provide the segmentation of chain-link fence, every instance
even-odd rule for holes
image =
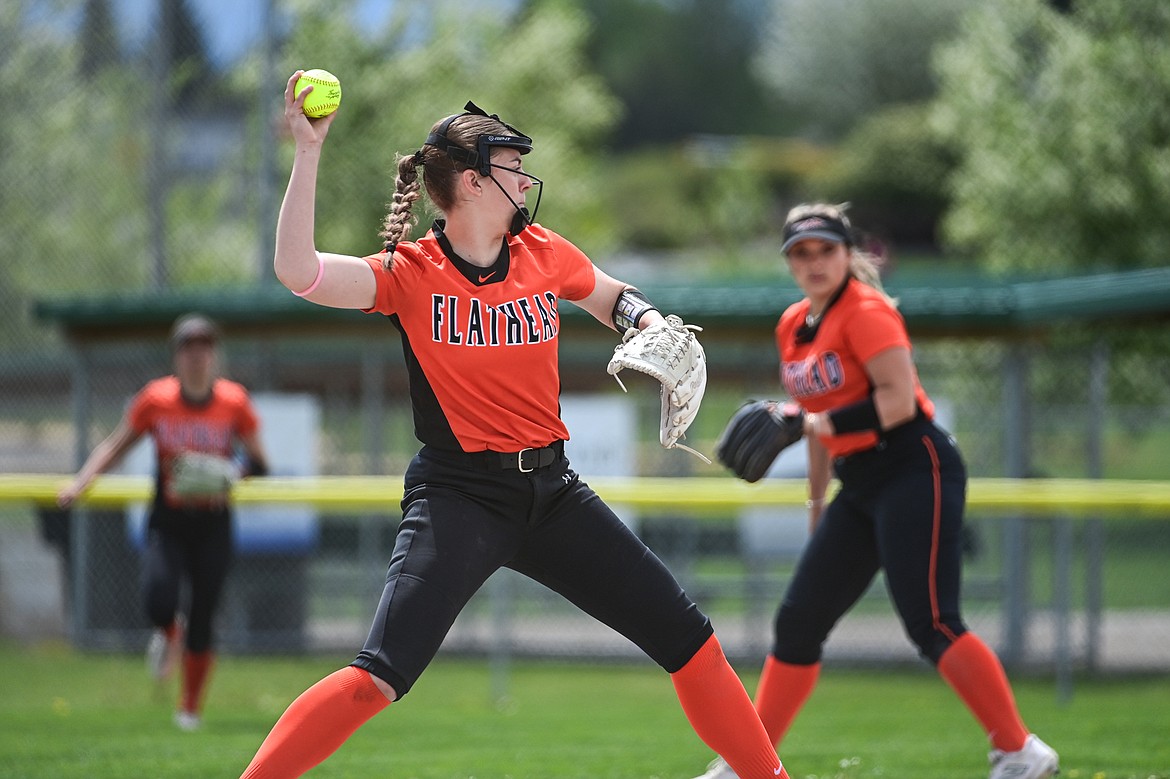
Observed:
[[[1099,670],[1170,668],[1170,599],[1157,550],[1170,538],[1170,522],[1142,518],[1066,519],[1057,507],[1051,517],[1018,519],[972,514],[968,529],[965,591],[967,620],[1015,665],[1049,667],[1058,661]],[[974,476],[1115,477],[1155,477],[1170,431],[1167,408],[1114,403],[1093,393],[1125,391],[1115,358],[1098,338],[1097,348],[1042,349],[992,340],[924,340],[916,350],[921,379],[938,403],[942,421],[956,434]],[[391,490],[384,507],[372,512],[316,512],[297,549],[272,552],[255,543],[240,550],[219,624],[226,647],[240,652],[352,648],[364,636],[393,541],[399,496]],[[675,513],[628,511],[631,522],[715,620],[730,655],[748,660],[768,647],[771,616],[803,542],[804,511],[772,507],[701,519],[680,506]],[[406,394],[388,395],[375,405],[362,398],[361,377],[368,350],[352,341],[286,351],[269,341],[229,340],[224,346],[228,374],[255,387],[263,419],[269,400],[296,397],[316,410],[309,418],[315,472],[328,475],[401,474],[415,448]],[[40,594],[56,592],[70,619],[57,625],[83,647],[138,648],[148,634],[138,599],[141,531],[132,510],[77,512],[70,518],[46,509],[5,507],[3,529],[7,547],[26,550],[19,577],[8,554],[6,583],[21,577]],[[1,457],[8,472],[68,473],[83,453],[117,424],[128,397],[165,364],[168,354],[160,344],[121,343],[83,349],[58,366],[52,392],[31,392],[16,379],[6,397]],[[506,572],[496,576],[467,609],[446,643],[446,650],[600,658],[630,656],[634,647],[531,582]],[[857,662],[915,662],[879,581],[832,638],[829,654]],[[640,475],[724,476],[719,469],[658,448],[656,394],[605,392],[588,395],[633,410],[631,472]],[[743,397],[768,393],[773,378],[766,368],[735,385],[714,380],[691,438],[709,452],[723,422]],[[71,370],[84,363],[91,421],[85,443],[77,443],[71,415],[78,405]],[[1042,385],[1048,373],[1070,377],[1049,400]],[[1146,366],[1153,376],[1170,368],[1170,357],[1151,355]],[[403,371],[400,360],[384,359],[379,371],[391,376]],[[580,468],[588,481],[591,463],[586,452]]]
[[[219,285],[262,284],[269,273],[273,227],[286,147],[273,129],[282,78],[302,61],[280,45],[285,32],[278,2],[258,2],[249,7],[250,51],[231,68],[201,62],[199,3],[158,3],[158,15],[129,35],[99,3],[65,3],[62,13],[31,13],[33,3],[8,3],[0,14],[6,89],[22,89],[7,105],[26,105],[28,85],[37,86],[37,109],[6,113],[0,168],[8,185],[0,196],[6,280],[0,289],[0,473],[68,473],[115,426],[131,394],[167,369],[170,356],[162,339],[140,337],[129,324],[122,338],[66,345],[57,330],[33,315],[35,301],[85,293],[152,295]],[[1170,445],[1170,351],[1161,325],[1120,325],[1088,332],[1039,329],[1032,339],[915,338],[920,377],[968,459],[971,476],[1165,478]],[[1094,668],[1170,668],[1170,588],[1159,551],[1170,543],[1170,520],[1066,520],[1057,512],[1045,519],[970,517],[965,588],[968,620],[1014,663],[1046,666],[1061,660]],[[379,512],[353,514],[323,510],[298,519],[298,543],[275,552],[261,541],[240,549],[218,625],[226,647],[236,651],[350,650],[361,640],[378,596],[398,517],[396,496]],[[132,510],[59,512],[25,505],[0,506],[0,625],[8,635],[67,633],[82,647],[139,649],[147,638],[139,598],[140,528]],[[230,337],[224,343],[225,373],[261,396],[308,399],[314,471],[324,474],[401,474],[416,448],[400,357],[381,340],[301,333],[294,337]],[[630,520],[715,620],[729,654],[755,660],[766,650],[772,613],[802,542],[803,512],[773,511],[697,519],[680,510],[676,515],[630,514]],[[594,657],[625,657],[633,648],[527,581],[505,574],[493,578],[450,634],[447,650]],[[320,229],[329,246],[371,249],[388,187],[386,145],[407,151],[418,143],[420,128],[374,125],[394,112],[381,110],[364,117],[364,142],[339,122],[333,133],[360,153],[330,156]],[[565,393],[592,394],[634,410],[630,427],[600,432],[622,437],[632,475],[726,475],[657,445],[658,398],[651,390],[620,396],[597,361],[588,380],[578,369],[566,373]],[[915,661],[878,583],[835,634],[829,653],[857,661]],[[746,357],[732,379],[716,371],[689,443],[709,453],[724,422],[743,398],[776,393],[774,349]],[[556,218],[557,201],[588,215],[598,198],[588,177],[565,175],[544,213]],[[369,211],[340,214],[343,192],[368,191]],[[463,104],[448,87],[425,101],[427,115]]]

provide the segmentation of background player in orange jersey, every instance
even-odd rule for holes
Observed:
[[[68,508],[97,475],[116,465],[144,434],[153,437],[156,453],[156,478],[154,496],[149,516],[145,557],[145,603],[148,617],[156,628],[146,651],[151,672],[160,680],[169,676],[181,654],[182,684],[175,724],[189,731],[199,727],[204,695],[214,659],[213,620],[232,557],[232,519],[229,490],[234,476],[263,475],[267,470],[267,459],[258,437],[258,419],[245,387],[217,375],[218,329],[209,319],[194,313],[177,319],[171,335],[175,374],[151,381],[137,393],[117,428],[94,449],[71,483],[59,492],[58,504]],[[214,469],[199,485],[178,484],[177,472],[197,458]],[[185,617],[180,617],[180,589],[185,579],[190,592]],[[235,444],[241,444],[246,460],[242,466],[233,462]]]
[[[250,779],[299,776],[332,754],[362,724],[408,692],[435,655],[461,608],[494,571],[507,566],[547,586],[630,639],[670,674],[685,713],[699,737],[747,778],[787,776],[739,678],[726,660],[710,623],[657,558],[571,468],[562,451],[568,433],[559,415],[558,301],[568,299],[618,331],[664,327],[664,317],[637,291],[605,274],[567,240],[530,220],[524,207],[536,181],[520,163],[533,139],[473,106],[434,124],[421,149],[398,160],[396,191],[383,233],[385,250],[364,259],[317,251],[313,226],[317,168],[324,139],[337,114],[310,121],[303,114],[294,73],[285,90],[285,118],[297,147],[277,229],[275,271],[287,288],[319,305],[354,308],[382,315],[400,334],[408,368],[416,434],[423,446],[406,471],[401,521],[384,588],[367,640],[352,664],[330,675],[301,694],[281,716],[243,775]],[[442,217],[418,241],[406,241],[422,186]]]
[[[856,249],[844,207],[812,203],[794,208],[785,221],[782,248],[792,275],[806,297],[785,310],[775,330],[784,389],[801,408],[808,447],[808,481],[811,536],[776,616],[773,648],[765,663],[754,702],[773,742],[778,745],[817,681],[824,642],[837,622],[864,593],[879,570],[884,570],[889,592],[908,636],[970,709],[991,740],[992,779],[1041,779],[1057,772],[1057,754],[1027,730],[1020,717],[1009,682],[997,657],[963,622],[960,613],[961,537],[967,478],[965,466],[952,438],[933,423],[934,407],[919,382],[904,321],[880,284],[874,257]],[[703,779],[729,779],[737,774],[718,758]],[[825,504],[832,470],[842,483],[839,492]]]

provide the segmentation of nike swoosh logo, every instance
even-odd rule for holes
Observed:
[[[483,283],[492,278],[495,274],[494,270],[493,272],[485,275],[481,275],[477,278],[479,283]]]

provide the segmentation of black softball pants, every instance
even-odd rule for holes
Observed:
[[[879,570],[883,569],[889,593],[906,633],[923,657],[936,665],[943,652],[967,629],[960,616],[962,529],[966,490],[966,468],[952,438],[922,416],[888,433],[875,448],[833,461],[841,485],[808,543],[776,615],[773,654],[779,661],[806,666],[820,661],[824,644],[836,623],[863,595]]]
[[[563,456],[548,466],[528,472],[474,467],[457,453],[442,453],[425,446],[406,471],[403,514],[381,599],[365,644],[353,664],[388,682],[401,698],[408,692],[435,655],[461,609],[495,570],[508,567],[552,589],[592,616],[628,638],[668,672],[678,671],[714,632],[707,617],[692,602],[666,567],[578,475]]]
[[[183,579],[189,584],[189,602],[186,617],[186,648],[193,652],[202,652],[214,648],[213,622],[233,556],[232,520],[226,511],[181,511],[157,509],[151,518],[144,559],[144,598],[147,615],[152,625],[161,628],[170,624],[179,610]]]

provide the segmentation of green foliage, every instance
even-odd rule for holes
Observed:
[[[171,0],[160,5],[161,22],[160,27],[167,40],[167,62],[169,95],[174,103],[180,105],[192,105],[198,102],[211,103],[222,101],[223,96],[216,87],[218,80],[211,66],[201,28],[194,17],[190,8],[191,0]]]
[[[1070,272],[1090,269],[1164,266],[1170,228],[1170,104],[1163,96],[1170,90],[1170,6],[1161,0],[1105,0],[1075,4],[1072,14],[1060,14],[1038,0],[992,0],[968,16],[959,38],[941,52],[938,62],[941,84],[934,121],[960,152],[960,163],[953,181],[953,207],[944,221],[945,235],[951,247],[976,254],[986,268],[996,271]]]
[[[95,73],[108,65],[117,63],[119,56],[119,43],[109,0],[85,0],[81,28],[79,32],[79,44],[82,49],[82,58],[79,71],[82,75]]]
[[[928,121],[929,106],[920,103],[891,106],[878,111],[862,120],[838,147],[831,163],[811,175],[804,184],[810,199],[852,203],[851,216],[855,224],[872,230],[897,243],[928,245],[934,243],[934,228],[946,205],[946,181],[955,164],[954,155],[947,144],[932,131]]]
[[[145,290],[154,284],[156,250],[161,251],[167,283],[180,286],[247,280],[252,276],[247,258],[255,254],[254,226],[237,217],[248,213],[249,191],[255,185],[238,149],[218,149],[224,163],[193,176],[180,170],[176,158],[202,131],[178,99],[214,88],[218,104],[239,102],[210,72],[195,40],[188,40],[173,78],[161,127],[164,140],[151,139],[156,108],[150,61],[124,59],[114,47],[102,0],[87,5],[86,30],[91,36],[80,45],[21,11],[22,3],[5,4],[0,20],[5,78],[0,84],[0,100],[29,108],[8,113],[0,133],[6,150],[0,157],[0,174],[9,185],[0,197],[0,244],[6,247],[7,284],[0,286],[0,304],[11,314],[0,334],[0,347],[30,347],[49,339],[44,327],[32,319],[32,301],[71,294]],[[157,206],[166,235],[158,241],[151,211]],[[160,187],[149,190],[152,170]],[[31,85],[35,85],[35,105],[29,103]]]
[[[758,3],[749,5],[737,0],[682,0],[666,3],[659,0],[577,0],[591,20],[593,29],[588,47],[590,62],[626,108],[611,137],[616,148],[623,149],[674,143],[695,134],[774,134],[779,126],[789,126],[788,118],[752,66],[759,40]]]
[[[317,242],[320,247],[339,252],[370,253],[382,247],[378,234],[393,190],[397,154],[410,155],[421,145],[433,124],[472,101],[535,138],[534,150],[525,160],[525,168],[547,182],[538,219],[591,250],[612,240],[605,230],[596,169],[597,145],[617,117],[618,106],[601,81],[587,71],[583,53],[586,19],[574,9],[550,3],[512,20],[493,9],[470,9],[438,4],[429,19],[429,34],[419,41],[409,3],[396,6],[386,31],[373,35],[354,29],[343,11],[315,4],[298,14],[291,35],[281,51],[284,74],[299,68],[322,67],[336,74],[342,83],[343,104],[327,139],[318,186]],[[416,236],[429,227],[429,213],[416,205],[420,220]],[[282,147],[282,170],[291,167],[291,145]],[[272,86],[283,92],[283,82]]]
[[[870,113],[886,105],[920,102],[934,96],[935,82],[929,67],[932,48],[952,35],[969,0],[797,0],[771,0],[771,17],[756,65],[763,79],[775,89],[782,100],[802,112],[797,123],[800,130],[833,138],[842,136]]]
[[[749,242],[754,236],[768,228],[769,202],[766,172],[750,163],[750,147],[737,139],[709,138],[705,144],[701,138],[691,144],[626,153],[613,160],[609,178],[611,192],[609,205],[623,245],[655,250],[718,246],[723,250]]]
[[[454,4],[396,3],[389,28],[375,35],[353,28],[353,1],[340,8],[310,2],[291,9],[292,26],[281,48],[278,74],[270,75],[259,49],[225,75],[213,71],[188,2],[168,6],[170,69],[164,91],[157,90],[150,44],[135,58],[124,58],[113,43],[105,0],[90,0],[84,17],[86,41],[70,40],[50,12],[45,23],[22,1],[2,4],[0,27],[1,98],[8,105],[29,105],[30,85],[36,85],[36,106],[9,112],[0,128],[0,173],[8,184],[0,197],[0,244],[6,247],[7,284],[0,285],[0,305],[11,314],[0,334],[0,347],[28,348],[48,340],[51,334],[32,318],[32,301],[76,293],[141,292],[158,285],[172,289],[251,282],[264,275],[270,259],[261,242],[274,231],[272,202],[258,196],[267,185],[278,199],[283,181],[266,181],[265,163],[286,75],[298,67],[327,67],[342,77],[346,99],[324,155],[317,228],[320,246],[362,254],[380,249],[379,230],[393,187],[394,153],[417,150],[433,122],[472,99],[534,136],[537,144],[528,167],[549,182],[539,219],[593,250],[613,242],[596,169],[597,148],[620,110],[601,82],[586,71],[583,53],[587,19],[569,7],[550,6],[513,20],[492,10],[463,13]],[[419,14],[428,15],[433,34],[420,36]],[[291,147],[284,145],[281,170],[288,171]],[[268,97],[257,109],[255,95]]]
[[[140,287],[144,279],[147,230],[141,189],[135,178],[147,155],[147,144],[138,119],[145,111],[145,96],[140,93],[143,80],[129,65],[113,64],[92,72],[82,89],[76,79],[81,51],[44,30],[26,27],[17,7],[0,13],[0,40],[4,40],[4,79],[0,81],[0,100],[9,105],[28,105],[30,85],[36,84],[36,106],[8,112],[0,132],[6,152],[0,156],[0,176],[7,184],[0,198],[0,245],[5,247],[6,284],[0,285],[0,304],[11,314],[0,334],[0,346],[33,341],[44,334],[32,320],[28,300],[51,294]]]

